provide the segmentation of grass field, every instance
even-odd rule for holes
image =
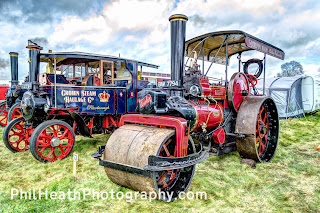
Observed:
[[[320,143],[320,113],[300,119],[284,120],[280,121],[280,137],[276,154],[271,163],[257,164],[256,170],[240,163],[240,158],[237,152],[218,157],[212,156],[207,160],[197,165],[196,171],[190,188],[192,192],[202,191],[206,192],[208,197],[206,200],[177,200],[171,203],[167,203],[155,200],[151,202],[139,199],[128,202],[124,200],[99,199],[73,200],[21,200],[17,198],[11,199],[11,188],[27,191],[31,189],[54,191],[80,190],[86,188],[94,189],[96,191],[113,191],[131,192],[131,190],[112,183],[107,177],[103,167],[99,166],[97,160],[91,159],[91,154],[96,151],[98,145],[106,144],[108,136],[98,135],[91,139],[78,137],[74,150],[79,156],[76,178],[72,174],[72,157],[58,162],[42,164],[35,160],[29,151],[22,153],[10,153],[1,140],[0,147],[0,212],[120,212],[124,211],[179,212],[301,212],[320,212],[320,152],[315,149]],[[1,138],[3,128],[1,128]]]

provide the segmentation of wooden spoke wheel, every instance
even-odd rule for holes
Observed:
[[[106,146],[104,154],[104,160],[106,160],[131,166],[141,168],[141,169],[148,164],[148,156],[153,155],[167,157],[176,157],[176,150],[175,131],[171,129],[153,127],[149,126],[131,125],[127,124],[116,130],[110,137]],[[178,197],[180,192],[186,192],[191,182],[195,168],[195,165],[186,168],[157,172],[153,172],[153,176],[152,178],[141,176],[126,172],[105,167],[106,173],[110,180],[118,184],[132,189],[137,191],[156,192],[159,199],[170,202],[174,200]],[[188,154],[194,153],[193,142],[189,141],[188,150]],[[171,199],[163,194],[166,194],[159,191],[171,193],[174,195]]]
[[[266,162],[270,161],[273,157],[275,153],[277,145],[279,130],[279,123],[277,109],[275,104],[272,98],[268,97],[258,96],[251,96],[245,99],[240,108],[237,116],[236,125],[236,132],[244,135],[244,138],[238,137],[236,138],[236,142],[237,148],[240,154],[243,158],[247,158],[252,159],[259,162]]]
[[[29,142],[30,136],[32,132],[32,128],[30,127],[26,128],[24,127],[24,123],[25,121],[23,117],[13,119],[11,122],[9,122],[5,129],[3,133],[3,139],[4,143],[9,150],[13,152],[20,152],[25,151],[29,149]]]
[[[75,141],[75,135],[73,130],[71,126],[64,121],[56,120],[50,120],[42,123],[35,129],[31,136],[30,141],[30,150],[32,154],[38,161],[42,162],[55,161],[59,159],[63,159],[69,156],[73,149]]]

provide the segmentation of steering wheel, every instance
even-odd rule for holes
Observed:
[[[246,74],[246,76],[250,84],[249,83],[249,87],[253,87],[257,85],[258,81],[257,77],[251,74]]]
[[[104,73],[103,77],[104,75],[104,79],[103,80],[105,84],[111,84],[112,82],[112,76],[111,76],[106,73]]]

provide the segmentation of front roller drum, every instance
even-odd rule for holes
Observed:
[[[158,128],[149,126],[129,125],[128,124],[119,128],[111,135],[105,148],[104,156],[104,160],[111,161],[117,163],[128,165],[142,169],[144,166],[148,165],[148,157],[151,155],[166,157],[177,157],[177,152],[174,129],[162,128]],[[175,200],[181,192],[186,192],[191,182],[195,168],[195,164],[186,168],[162,171],[158,172],[152,172],[151,178],[105,167],[106,173],[110,180],[120,185],[142,192],[154,192],[158,194],[158,198],[168,202]],[[188,150],[188,155],[194,152],[192,144],[189,141]],[[171,198],[168,194],[173,195]]]
[[[275,103],[271,97],[255,96],[250,96],[245,99],[241,105],[237,115],[236,126],[236,132],[245,137],[237,137],[236,140],[237,149],[239,152],[242,158],[247,158],[252,159],[258,162],[269,162],[273,157],[275,153],[277,145],[279,130],[279,122],[277,109]]]

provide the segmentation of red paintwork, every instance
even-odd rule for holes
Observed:
[[[9,131],[8,137],[8,141],[13,149],[20,152],[29,150],[28,149],[28,147],[31,135],[34,129],[30,126],[26,129],[24,127],[24,120],[22,120],[14,125]],[[20,142],[24,143],[23,146],[24,147],[18,146],[22,143]],[[14,137],[13,138],[13,139],[10,138]]]
[[[242,91],[246,90],[247,91],[249,92],[249,85],[246,77],[245,74],[241,73],[239,73],[237,78],[234,79],[233,88],[233,103],[235,110],[239,111],[238,110],[240,106],[240,105],[247,96],[242,96]]]
[[[213,103],[204,105],[197,105],[193,102],[189,101],[192,105],[193,104],[197,114],[197,119],[195,124],[192,130],[190,131],[200,132],[198,131],[203,131],[202,126],[204,122],[206,125],[206,129],[210,130],[216,127],[221,124],[224,120],[224,114],[223,107],[221,103],[215,104],[217,103]]]
[[[13,110],[12,115],[12,119],[19,117],[22,117],[23,116],[21,111],[20,108],[20,104]]]
[[[207,97],[210,96],[214,98],[214,99],[218,99],[221,100],[226,99],[226,91],[225,87],[221,86],[212,86],[209,84],[209,80],[205,78],[200,78],[200,83],[202,87],[202,95]]]
[[[189,130],[187,126],[187,121],[184,119],[179,117],[167,116],[141,115],[143,114],[126,114],[121,117],[119,126],[122,126],[127,123],[136,124],[143,124],[157,126],[171,127],[175,128],[176,132],[176,141],[177,153],[176,157],[180,157],[188,155],[187,154],[188,142],[189,134]]]
[[[249,83],[249,87],[253,87],[257,85],[258,81],[257,77],[253,76],[255,75],[250,74],[246,74],[246,76],[250,84]]]
[[[5,96],[6,92],[9,87],[7,86],[0,86],[0,100],[5,100]]]
[[[8,111],[6,109],[6,104],[4,103],[0,105],[0,125],[2,126],[6,126],[7,124],[7,119]]]
[[[142,108],[143,108],[147,105],[152,103],[152,98],[150,94],[148,94],[142,99],[138,99],[139,107]]]
[[[70,129],[64,125],[62,124],[53,124],[49,126],[48,126],[42,130],[40,134],[38,136],[36,142],[36,150],[40,157],[45,160],[50,161],[54,161],[58,159],[62,159],[68,155],[71,151],[74,143],[73,136]],[[50,142],[55,136],[61,140],[67,140],[67,144],[65,145],[60,144],[60,145],[56,147],[52,147],[50,143]],[[50,149],[49,153],[43,154],[44,150],[47,150],[45,149]],[[56,149],[60,149],[60,155],[56,155],[57,152],[55,152]]]
[[[212,135],[214,142],[218,144],[223,144],[225,141],[225,130],[222,128],[218,128],[220,129],[215,130]]]

